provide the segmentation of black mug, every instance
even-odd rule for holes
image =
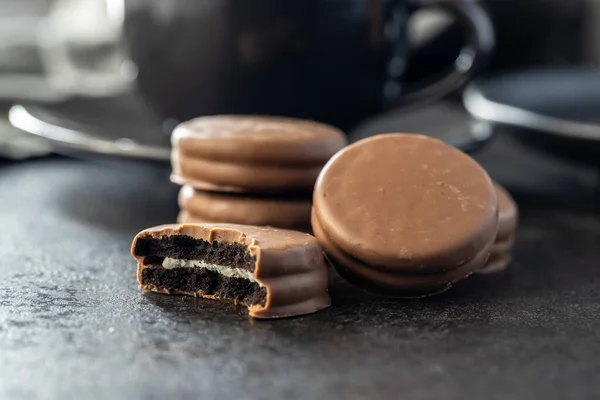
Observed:
[[[144,97],[154,108],[160,117],[179,121],[202,115],[231,113],[281,115],[322,121],[346,129],[365,118],[391,107],[436,99],[454,90],[465,82],[483,62],[493,46],[493,30],[486,13],[478,4],[468,0],[432,0],[428,1],[388,0],[171,0],[167,2],[155,0],[126,3],[125,36],[130,56],[138,68],[137,87]],[[401,79],[410,53],[406,27],[413,12],[426,7],[446,9],[462,22],[467,32],[465,45],[450,70],[426,83],[408,85]]]

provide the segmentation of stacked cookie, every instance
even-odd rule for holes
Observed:
[[[199,118],[180,125],[173,134],[173,181],[182,185],[179,196],[181,211],[178,221],[202,223],[164,226],[140,232],[132,246],[132,253],[138,262],[138,279],[141,288],[158,292],[228,300],[247,306],[252,317],[273,318],[311,313],[328,306],[327,277],[323,252],[341,277],[357,287],[374,294],[393,297],[423,297],[440,293],[474,273],[488,273],[504,270],[510,261],[518,217],[517,206],[505,189],[492,181],[485,170],[468,155],[434,138],[413,134],[386,134],[374,136],[345,147],[345,136],[334,128],[313,122],[269,117],[220,116]],[[313,230],[314,236],[292,230]]]
[[[499,204],[498,223],[498,229],[495,241],[490,252],[489,258],[484,267],[476,272],[481,273],[490,273],[499,272],[505,270],[509,264],[512,258],[511,254],[513,245],[515,240],[516,231],[518,220],[518,209],[516,204],[506,189],[496,183],[495,186]]]
[[[336,128],[316,122],[285,118],[254,116],[212,116],[198,118],[181,124],[175,130],[172,137],[172,181],[183,186],[179,198],[181,210],[179,222],[222,222],[275,227],[310,231],[310,213],[312,192],[315,181],[325,163],[338,151],[346,145],[345,135]]]

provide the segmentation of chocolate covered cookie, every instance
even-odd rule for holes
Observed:
[[[175,130],[172,137],[173,150],[172,159],[173,172],[172,180],[179,184],[188,184],[199,189],[219,191],[305,191],[311,190],[323,164],[347,143],[342,132],[330,126],[316,122],[277,117],[243,116],[211,116],[198,118],[181,124]]]
[[[489,246],[472,259],[455,268],[448,271],[434,272],[427,274],[417,272],[413,273],[408,272],[400,273],[383,269],[378,269],[353,257],[342,250],[333,242],[329,238],[320,225],[313,212],[312,222],[313,232],[320,242],[324,250],[333,262],[335,268],[339,275],[349,282],[371,293],[393,297],[422,297],[439,293],[449,288],[451,284],[468,276],[474,269],[479,267],[487,259],[489,252]]]
[[[331,305],[327,289],[327,274],[321,247],[313,236],[293,231],[251,226],[227,224],[183,224],[159,226],[142,231],[134,238],[131,251],[138,264],[137,275],[140,288],[161,293],[187,295],[229,301],[248,307],[250,315],[257,318],[278,318],[312,313]]]
[[[257,195],[251,196],[226,193],[209,192],[195,189],[187,185],[180,190],[178,202],[182,211],[179,216],[179,222],[204,222],[209,221],[273,227],[306,231],[310,230],[310,214],[312,202],[311,197],[283,196],[261,196]]]
[[[336,154],[323,169],[316,183],[313,200],[313,230],[340,274],[352,283],[373,293],[402,297],[416,297],[429,295],[443,291],[480,268],[487,259],[498,229],[498,201],[495,189],[487,173],[468,155],[438,140],[421,135],[403,134],[384,134],[359,141]]]

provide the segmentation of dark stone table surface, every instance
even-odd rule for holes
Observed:
[[[208,300],[143,293],[136,286],[134,261],[129,254],[130,240],[141,228],[174,220],[177,211],[175,201],[177,188],[168,183],[164,175],[153,170],[132,172],[116,167],[58,157],[22,162],[0,162],[0,399],[12,399],[301,399],[596,399],[600,397],[600,215],[598,174],[528,153],[503,139],[488,146],[477,156],[494,177],[509,187],[521,207],[522,218],[511,271],[499,275],[472,277],[440,296],[422,300],[402,301],[371,298],[334,277],[331,283],[332,307],[311,316],[274,321],[253,321],[243,308]]]

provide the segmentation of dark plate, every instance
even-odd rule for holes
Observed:
[[[170,157],[169,135],[163,132],[163,128],[150,111],[133,98],[112,98],[110,99],[85,99],[56,104],[34,105],[16,105],[9,111],[9,120],[13,126],[45,139],[49,142],[54,152],[66,155],[95,160],[126,162],[130,164],[145,164],[168,165]]]
[[[570,160],[600,166],[600,69],[531,70],[504,74],[475,82],[468,86],[463,97],[465,106],[472,115],[482,120],[495,123],[500,127],[508,127],[507,131],[521,141],[536,148]]]
[[[444,101],[431,105],[415,109],[413,108],[397,110],[386,113],[366,121],[350,132],[349,137],[351,142],[382,133],[417,133],[437,138],[466,152],[473,152],[490,139],[492,132],[491,126],[486,122],[477,120],[468,114],[460,104],[449,101]]]
[[[47,155],[51,151],[50,147],[46,141],[14,127],[8,119],[8,112],[11,107],[10,103],[0,103],[0,161],[4,158],[16,160],[20,160]]]

